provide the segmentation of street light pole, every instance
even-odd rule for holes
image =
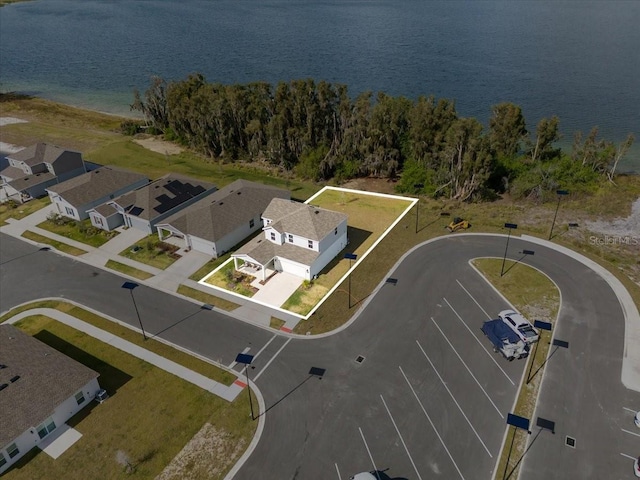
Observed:
[[[529,369],[528,371],[526,384],[528,385],[531,381],[531,377],[530,377],[533,365],[534,364],[537,351],[537,347],[540,341],[541,336],[536,343],[534,347],[533,357],[531,358],[530,363]],[[552,327],[551,323],[547,322],[543,322],[538,320],[534,320],[534,327],[543,330],[551,331]]]
[[[256,419],[254,414],[251,395],[250,388],[249,372],[249,367],[253,360],[254,356],[247,354],[241,353],[237,355],[236,360],[237,363],[245,364],[245,370],[247,382],[247,389],[249,397],[250,411],[252,420]]]
[[[351,307],[351,275],[350,271],[352,266],[352,260],[356,260],[357,256],[356,254],[350,253],[345,253],[344,258],[349,260],[349,264],[348,285],[348,298],[349,310]]]
[[[504,274],[504,269],[506,260],[506,256],[508,248],[510,237],[510,233],[512,229],[517,229],[517,224],[510,223],[506,223],[505,222],[504,227],[508,229],[508,236],[505,249],[500,276],[502,277]]]
[[[147,337],[144,329],[136,302],[133,293],[134,289],[139,286],[137,283],[131,282],[125,282],[122,286],[122,288],[129,289],[133,303],[143,336],[143,338],[146,342]]]
[[[557,190],[556,193],[558,197],[557,204],[549,236],[549,238],[547,239],[551,240],[553,235],[553,231],[557,216],[559,208],[561,198],[565,195],[568,195],[569,192],[566,190]]]

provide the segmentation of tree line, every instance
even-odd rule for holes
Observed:
[[[618,164],[635,140],[631,134],[619,145],[599,138],[597,127],[586,134],[576,133],[571,151],[567,153],[554,146],[560,138],[558,117],[540,119],[533,132],[528,130],[521,108],[511,102],[494,105],[487,130],[477,119],[458,116],[453,100],[422,96],[414,101],[401,96],[395,97],[382,93],[363,92],[352,100],[345,85],[307,79],[281,82],[274,86],[265,82],[227,85],[207,82],[202,74],[194,74],[181,81],[168,82],[156,76],[143,94],[135,90],[132,110],[141,112],[151,130],[210,157],[226,161],[265,162],[302,177],[316,181],[341,181],[358,177],[372,176],[398,179],[399,192],[425,194],[466,201],[489,197],[507,191],[519,196],[540,197],[556,188],[567,187],[588,189],[602,180],[614,181]]]

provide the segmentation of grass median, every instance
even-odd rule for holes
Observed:
[[[555,285],[550,279],[532,267],[510,260],[505,263],[504,275],[501,275],[502,267],[502,259],[475,259],[474,265],[497,290],[521,313],[533,323],[534,319],[542,320],[555,326],[560,304],[560,294]],[[538,343],[533,347],[532,352],[527,361],[524,381],[520,386],[513,413],[532,420],[540,386],[544,372],[544,363],[549,351],[551,336],[550,332],[541,331]],[[519,466],[526,447],[527,436],[513,428],[508,428],[507,434],[495,473],[501,475],[504,471],[510,478],[517,479]],[[509,448],[513,439],[513,449]]]
[[[99,373],[99,382],[112,396],[102,404],[91,404],[67,422],[82,434],[82,438],[60,457],[54,460],[36,448],[19,461],[16,467],[7,472],[3,477],[10,480],[62,478],[73,479],[96,478],[120,478],[127,475],[135,478],[148,479],[156,478],[169,465],[170,474],[165,473],[162,478],[222,479],[248,445],[257,425],[248,414],[246,395],[230,403],[143,361],[47,317],[33,316],[21,320],[16,326]],[[184,448],[191,448],[189,462],[172,462]],[[200,438],[200,448],[189,441],[197,434]]]

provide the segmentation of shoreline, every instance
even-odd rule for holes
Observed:
[[[45,102],[78,110],[89,113],[103,115],[116,119],[129,120],[144,120],[144,116],[126,115],[117,113],[113,113],[80,105],[60,101],[19,91],[0,91],[0,97],[5,96],[13,96],[15,100],[39,100]],[[622,166],[618,165],[618,170],[619,174],[630,175],[640,175],[640,138],[636,138],[627,156],[622,162]],[[572,143],[557,142],[562,144],[558,146],[565,154]],[[3,148],[5,142],[0,142],[0,153],[16,153],[14,152],[5,152]],[[0,126],[4,126],[1,119],[5,118],[0,111]],[[25,121],[21,119],[16,119],[21,121],[12,123],[21,123]],[[561,141],[566,137],[561,136]],[[629,159],[634,155],[633,160]],[[11,143],[6,145],[11,147]]]

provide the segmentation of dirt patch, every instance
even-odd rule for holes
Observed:
[[[202,428],[173,459],[155,480],[177,480],[207,478],[220,478],[229,467],[236,462],[239,455],[244,449],[245,445],[231,434],[216,428],[207,422]]]
[[[2,126],[19,123],[29,123],[25,120],[13,117],[0,117],[0,126]]]
[[[141,136],[134,138],[134,142],[140,145],[149,150],[153,151],[157,153],[168,155],[176,155],[181,153],[184,149],[181,147],[170,142],[161,139],[156,137],[146,137]]]
[[[397,182],[390,179],[369,177],[365,178],[353,179],[339,186],[344,188],[367,191],[388,194],[396,194],[395,187]]]

